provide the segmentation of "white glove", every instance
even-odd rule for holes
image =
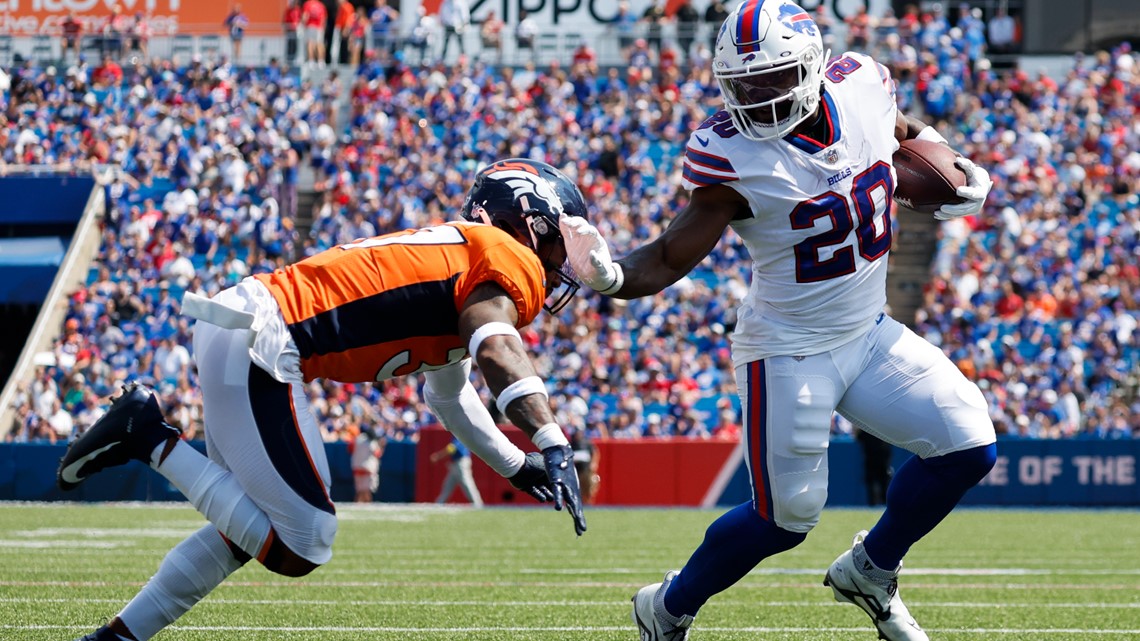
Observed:
[[[560,216],[560,230],[564,241],[570,264],[579,278],[592,289],[608,295],[618,292],[624,281],[624,275],[620,266],[612,260],[608,245],[597,229],[581,216]]]
[[[967,200],[963,203],[953,204],[943,204],[934,214],[934,218],[940,220],[947,220],[980,213],[982,209],[986,198],[993,185],[988,173],[984,168],[978,166],[965,157],[958,157],[955,162],[967,176],[967,184],[957,189],[957,195]]]

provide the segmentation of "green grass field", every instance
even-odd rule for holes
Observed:
[[[344,506],[333,562],[301,580],[285,579],[251,564],[156,639],[160,641],[319,639],[324,640],[470,639],[487,640],[636,640],[628,598],[642,585],[659,580],[665,569],[680,566],[719,512],[687,510],[590,510],[588,534],[576,540],[567,515],[539,509],[455,509],[403,506]],[[1140,639],[1140,514],[1133,511],[1000,511],[962,510],[910,553],[900,584],[911,611],[935,640],[1037,640]],[[111,618],[149,576],[168,549],[204,523],[197,513],[183,506],[0,504],[0,640],[71,640]],[[765,563],[701,610],[690,640],[876,640],[867,616],[853,606],[836,604],[821,581],[824,569],[849,543],[853,532],[871,525],[877,513],[867,510],[832,510],[802,546]]]

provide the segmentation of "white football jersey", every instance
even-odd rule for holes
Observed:
[[[893,83],[887,70],[865,54],[845,53],[826,68],[821,108],[829,126],[826,140],[819,141],[798,135],[767,141],[751,141],[738,133],[726,111],[716,113],[689,136],[683,171],[683,186],[688,190],[719,184],[731,186],[750,203],[752,217],[731,222],[752,256],[753,271],[749,294],[741,307],[733,341],[736,365],[777,355],[808,355],[830,350],[857,337],[874,323],[886,303],[887,259],[892,240],[891,207],[896,175],[890,158],[899,146],[894,135],[897,113]]]

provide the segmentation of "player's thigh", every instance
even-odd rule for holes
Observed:
[[[862,429],[886,441],[926,458],[989,444],[996,440],[985,400],[977,386],[966,378],[940,349],[918,336],[899,322],[887,317],[867,337],[869,347],[865,366],[850,385],[839,406],[839,411]]]
[[[331,478],[318,424],[310,409],[301,385],[281,383],[250,362],[246,332],[216,328],[200,322],[198,332],[207,332],[194,346],[204,348],[198,367],[203,395],[205,429],[212,458],[223,461],[247,494],[268,516],[278,537],[295,553],[314,563],[323,564],[331,558],[331,546],[337,527],[334,507],[329,497]]]
[[[775,357],[742,365],[736,371],[744,421],[746,455],[754,505],[761,516],[790,531],[806,532],[816,525],[826,500],[828,468],[827,455],[832,414],[842,393],[842,381],[830,353],[796,359],[792,357]]]

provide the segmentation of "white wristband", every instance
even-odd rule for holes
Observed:
[[[619,263],[613,261],[612,265],[615,279],[613,283],[608,287],[598,291],[605,295],[610,295],[619,291],[624,283],[624,273],[623,269]]]
[[[521,397],[536,394],[541,394],[544,398],[548,398],[544,382],[537,376],[530,376],[521,379],[511,384],[500,393],[496,399],[496,406],[501,414],[506,415],[506,411],[511,402]]]
[[[540,428],[531,439],[537,448],[541,451],[553,446],[569,445],[569,442],[558,424],[554,423],[548,423]]]
[[[922,130],[918,134],[915,139],[929,141],[939,143],[948,144],[948,141],[936,130],[931,126],[928,125]]]
[[[495,335],[511,335],[522,340],[516,328],[505,322],[490,322],[481,326],[474,331],[469,342],[468,351],[471,357],[476,357],[478,348],[485,339]]]

